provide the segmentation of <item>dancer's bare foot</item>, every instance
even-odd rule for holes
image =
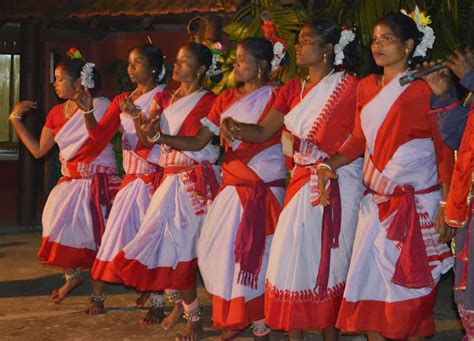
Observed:
[[[149,299],[151,294],[151,292],[141,292],[140,296],[136,299],[136,303],[135,307],[138,308],[143,308]]]
[[[93,301],[86,307],[85,313],[89,315],[96,315],[103,314],[105,311],[104,303],[103,302]]]
[[[169,330],[173,328],[176,324],[180,318],[184,311],[184,309],[182,303],[178,303],[174,305],[173,309],[170,314],[168,314],[161,324],[161,327],[165,330]]]
[[[54,303],[58,304],[62,301],[70,294],[72,290],[82,285],[84,281],[84,279],[79,275],[75,275],[71,278],[70,276],[68,280],[67,279],[61,288],[57,289],[56,289],[52,292],[51,297]]]
[[[193,341],[198,340],[201,336],[203,332],[202,326],[201,324],[201,320],[200,320],[192,322],[193,321],[187,321],[185,329],[183,332],[176,335],[175,341]]]
[[[148,310],[148,311],[144,318],[140,319],[140,324],[145,325],[152,325],[159,324],[164,320],[165,316],[164,312],[162,307],[153,307]]]

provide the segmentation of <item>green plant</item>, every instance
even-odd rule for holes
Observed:
[[[275,74],[273,76],[285,82],[298,74],[298,70],[295,61],[295,48],[294,44],[298,33],[303,23],[307,18],[305,11],[301,8],[282,4],[277,1],[265,0],[250,0],[248,4],[240,9],[234,16],[232,22],[222,30],[229,35],[230,39],[234,41],[239,41],[251,37],[263,37],[264,35],[261,26],[264,20],[271,20],[276,30],[278,37],[284,39],[286,43],[285,49],[289,57],[288,63]]]
[[[474,33],[471,20],[474,14],[474,2],[470,0],[425,0],[421,1],[405,0],[358,0],[354,1],[342,0],[318,0],[305,2],[307,7],[314,15],[331,18],[342,24],[356,27],[360,39],[358,51],[360,61],[358,71],[362,76],[370,71],[370,42],[373,26],[377,19],[390,12],[397,12],[404,8],[408,11],[413,10],[417,4],[422,11],[426,11],[430,15],[433,22],[430,26],[434,29],[436,40],[433,51],[433,59],[442,58],[451,53],[454,49],[466,44],[473,46]]]

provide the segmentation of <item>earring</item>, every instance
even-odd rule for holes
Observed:
[[[257,77],[260,81],[262,77],[262,69],[259,68],[258,71]]]
[[[153,74],[156,74],[156,70],[154,68],[152,71]]]
[[[410,54],[409,53],[409,49],[407,47],[405,50],[406,55]]]
[[[323,55],[323,63],[326,63],[327,61],[327,55],[325,52]]]

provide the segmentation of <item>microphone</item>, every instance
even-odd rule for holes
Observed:
[[[435,72],[439,70],[448,67],[443,63],[441,63],[425,69],[416,70],[411,72],[404,76],[399,79],[400,86],[404,86],[416,80],[420,79],[429,74]]]

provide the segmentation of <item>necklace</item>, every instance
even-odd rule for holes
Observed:
[[[138,87],[134,90],[133,90],[127,98],[129,99],[137,92],[138,88]]]
[[[72,115],[68,113],[68,109],[70,101],[71,100],[67,100],[65,103],[64,111],[64,115],[66,119],[69,119],[71,116]]]
[[[171,105],[173,102],[176,96],[181,89],[181,85],[177,90],[176,89],[172,95],[169,105]],[[203,88],[202,85],[200,88],[196,90],[191,92],[188,94],[182,97],[184,97],[190,95],[195,92],[198,92],[204,89]]]
[[[300,99],[302,102],[303,98],[303,93],[305,89],[307,82],[310,78],[309,74],[304,80],[301,88],[300,95]],[[332,70],[319,81],[320,82],[324,79],[329,76],[333,73],[334,73],[335,69],[333,68]]]
[[[383,73],[379,81],[379,87],[380,85],[383,89],[385,86],[385,76]],[[409,69],[407,67],[407,69],[399,73],[399,74],[401,73],[402,74],[406,73]],[[388,83],[389,83],[392,81],[390,80]],[[394,79],[396,77],[395,75]]]

